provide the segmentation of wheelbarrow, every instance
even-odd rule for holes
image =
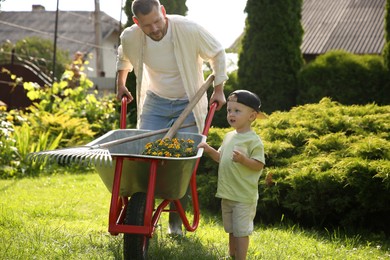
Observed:
[[[96,165],[96,169],[107,189],[112,193],[110,206],[108,230],[111,235],[117,235],[124,232],[124,259],[146,259],[150,240],[155,232],[160,217],[163,212],[174,212],[179,214],[185,229],[190,232],[195,231],[198,227],[200,216],[196,182],[196,171],[204,149],[198,149],[196,156],[176,158],[142,155],[145,145],[162,137],[164,134],[160,134],[137,140],[130,144],[122,144],[114,146],[109,149],[113,160],[112,166]],[[87,145],[94,145],[122,138],[128,136],[144,134],[149,130],[126,129],[126,98],[122,98],[121,106],[120,129],[110,131]],[[194,140],[196,147],[200,142],[205,141],[218,103],[214,103],[210,106],[202,134],[198,134],[182,132],[177,133],[176,137]],[[185,210],[182,206],[180,200],[186,193],[188,187],[190,187],[192,196],[193,218],[192,223],[188,220]],[[165,209],[172,201],[175,206],[175,210]],[[161,203],[155,207],[156,199],[160,199]]]

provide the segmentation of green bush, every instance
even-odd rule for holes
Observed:
[[[306,226],[335,226],[372,228],[390,233],[386,218],[390,213],[389,203],[390,199],[390,106],[380,106],[373,104],[361,106],[345,106],[326,98],[318,103],[295,107],[288,112],[276,112],[270,115],[268,119],[254,121],[253,128],[262,138],[265,146],[266,164],[263,177],[259,180],[259,197],[257,219],[264,222],[278,222],[285,217]],[[198,175],[212,176],[217,174],[217,164],[205,155]],[[229,129],[212,128],[207,141],[214,147],[219,147],[223,137]],[[216,187],[201,188],[209,192],[208,196],[214,196]],[[265,182],[264,176],[272,177],[273,185],[267,186]],[[215,207],[216,202],[209,199],[203,204]],[[204,185],[215,185],[214,181],[208,183],[203,180]]]
[[[119,104],[113,95],[106,96],[97,100],[95,93],[90,93],[93,83],[84,75],[80,78],[79,86],[70,89],[67,81],[62,81],[54,84],[50,87],[40,87],[33,83],[24,83],[24,87],[27,92],[27,96],[35,103],[29,108],[30,121],[35,121],[38,125],[43,124],[43,128],[49,127],[44,120],[51,121],[55,124],[67,124],[63,121],[77,118],[84,122],[78,127],[85,129],[78,134],[84,134],[89,137],[99,136],[118,126],[119,114],[117,112]],[[50,117],[57,117],[58,120],[50,119]],[[68,119],[62,118],[60,117],[67,117]],[[85,140],[79,140],[82,142]],[[72,142],[70,144],[75,145]]]
[[[0,160],[0,178],[4,178],[6,176],[14,176],[16,171],[15,167],[18,163],[16,150],[15,146],[16,140],[12,137],[14,129],[13,128],[13,124],[9,121],[13,121],[13,116],[7,113],[6,112],[5,107],[0,107],[0,153],[1,153]]]
[[[312,62],[306,65],[299,73],[299,90],[297,100],[297,104],[305,104],[318,102],[324,97],[329,97],[336,101],[346,105],[359,104],[365,104],[375,102],[381,105],[385,105],[390,104],[390,97],[384,92],[390,87],[389,80],[389,73],[385,66],[383,57],[371,55],[357,55],[342,51],[331,51],[318,57]]]
[[[2,155],[0,158],[0,179],[16,177],[36,176],[42,173],[47,172],[53,173],[53,172],[57,171],[56,166],[49,164],[47,160],[40,161],[40,162],[28,160],[27,155],[30,153],[45,150],[52,150],[57,148],[62,137],[62,132],[56,136],[51,135],[50,131],[37,131],[28,125],[27,121],[23,116],[23,112],[15,110],[7,113],[4,109],[0,115],[1,126],[0,127],[0,151]]]
[[[50,87],[41,87],[34,83],[28,82],[23,84],[28,97],[35,103],[24,111],[19,110],[1,111],[0,118],[0,150],[2,155],[0,161],[0,178],[16,178],[28,176],[38,176],[47,173],[51,174],[69,169],[74,173],[76,168],[83,172],[89,167],[74,165],[58,165],[47,160],[31,161],[26,157],[29,153],[66,147],[78,146],[83,145],[113,129],[119,127],[118,103],[113,95],[97,99],[94,93],[89,92],[93,84],[84,74],[78,81],[79,85],[70,87],[67,81],[56,82]]]

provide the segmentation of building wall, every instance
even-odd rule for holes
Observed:
[[[102,42],[103,48],[103,70],[105,73],[105,77],[115,78],[116,72],[116,56],[118,43],[119,33],[113,33]],[[88,55],[88,59],[89,63],[85,72],[90,78],[94,77],[98,77],[96,67],[96,52],[94,49],[93,52]]]
[[[104,77],[97,75],[96,64],[96,51],[91,55],[89,55],[89,64],[86,69],[85,73],[86,73],[89,79],[95,83],[95,89],[99,90],[99,94],[104,94],[115,93],[116,64],[116,59],[118,43],[119,33],[113,33],[107,38],[102,42],[103,48],[103,70],[105,73]]]

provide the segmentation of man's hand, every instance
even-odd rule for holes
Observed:
[[[124,95],[128,97],[127,102],[128,103],[132,102],[134,98],[133,97],[126,87],[126,81],[129,70],[120,70],[118,71],[117,80],[117,98],[120,102]]]
[[[120,100],[121,100],[124,95],[127,96],[127,103],[129,103],[133,101],[134,99],[132,95],[125,86],[118,86],[117,93],[117,99]]]
[[[217,102],[218,104],[216,110],[220,110],[226,103],[226,99],[223,90],[223,84],[221,84],[214,87],[214,90],[210,98],[209,104],[211,105],[212,103]]]

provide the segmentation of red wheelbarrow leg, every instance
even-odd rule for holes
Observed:
[[[157,226],[158,221],[160,218],[162,212],[164,212],[166,207],[170,204],[171,200],[165,199],[159,204],[159,205],[156,209],[154,214],[153,215],[152,222],[152,226],[155,227]]]
[[[191,225],[188,220],[188,219],[184,210],[181,204],[180,200],[173,200],[174,204],[175,204],[176,210],[180,217],[183,223],[183,225],[186,229],[187,231],[192,232],[196,230],[199,224],[200,216],[199,204],[197,191],[196,184],[196,169],[194,169],[190,182],[193,208],[193,221]],[[198,165],[198,160],[197,163]]]
[[[180,200],[176,200],[172,201],[174,202],[176,209],[176,210],[180,216],[184,226],[186,229],[186,230],[191,232],[195,231],[198,226],[199,220],[199,214],[197,217],[195,213],[194,214],[194,221],[192,225],[190,225],[188,219],[182,206]]]
[[[157,172],[157,168],[159,160],[151,160],[149,175],[149,179],[148,186],[146,201],[145,211],[144,220],[144,226],[149,228],[149,235],[151,235],[152,234],[154,230],[154,226],[152,224],[152,217],[154,206],[154,195],[156,178]]]
[[[122,223],[125,215],[127,204],[127,198],[119,198],[120,182],[122,174],[123,157],[117,157],[116,163],[113,183],[110,209],[109,218],[109,226],[108,230],[111,235],[118,235],[119,232],[115,228],[118,223]],[[123,96],[121,100],[121,105],[120,128],[122,129],[126,129],[127,101],[127,97]]]
[[[120,182],[122,174],[123,157],[118,157],[116,161],[115,171],[114,176],[112,191],[111,202],[109,217],[109,231],[111,235],[118,235],[119,232],[117,232],[115,227],[118,222],[118,217],[124,213],[120,212],[126,209],[121,206],[119,206],[121,201],[119,197]]]
[[[154,231],[154,227],[153,223],[155,220],[151,218],[153,213],[154,207],[154,194],[156,178],[157,168],[159,160],[151,160],[150,166],[148,188],[146,200],[144,220],[144,225],[142,226],[127,225],[123,224],[123,219],[125,215],[126,209],[126,204],[127,198],[121,198],[119,194],[121,177],[122,175],[123,157],[117,157],[114,178],[113,182],[111,202],[109,218],[109,231],[111,235],[117,235],[119,233],[143,234],[150,237]]]

